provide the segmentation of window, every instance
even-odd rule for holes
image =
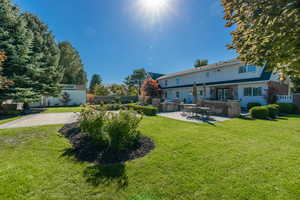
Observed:
[[[258,88],[253,88],[253,96],[262,96],[262,88],[260,87],[256,87]]]
[[[239,69],[239,73],[254,72],[256,72],[256,66],[250,65],[248,66],[240,66]]]
[[[168,97],[168,92],[166,90],[165,95],[166,100]]]
[[[178,90],[176,93],[176,98],[180,98],[180,92]]]
[[[239,73],[246,73],[247,71],[246,66],[240,66],[239,69]]]
[[[180,84],[180,78],[176,78],[176,84]]]
[[[247,71],[250,72],[256,72],[256,66],[247,66]]]
[[[168,80],[165,80],[165,86],[168,86]]]
[[[260,87],[253,88],[251,87],[247,87],[249,88],[244,88],[244,96],[262,96],[262,88]]]
[[[200,96],[203,96],[203,90],[200,90],[199,93]]]
[[[252,96],[252,88],[250,87],[248,88],[244,88],[244,96]]]
[[[206,72],[206,77],[208,78],[210,76],[210,72]]]

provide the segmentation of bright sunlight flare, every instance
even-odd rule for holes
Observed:
[[[166,14],[170,11],[171,3],[172,0],[138,0],[138,9],[140,10],[141,14],[145,16],[149,20],[152,22],[160,21],[162,16]]]

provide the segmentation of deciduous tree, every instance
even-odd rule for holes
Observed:
[[[200,68],[200,67],[208,65],[208,60],[206,59],[197,59],[194,65],[195,68]]]
[[[227,22],[226,27],[234,27],[235,29],[232,33],[232,44],[228,45],[230,49],[235,49],[239,55],[239,58],[247,64],[255,64],[262,67],[266,62],[269,68],[281,71],[289,75],[296,75],[300,73],[300,0],[222,0],[222,4],[225,8],[224,17]]]

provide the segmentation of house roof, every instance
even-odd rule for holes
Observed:
[[[224,81],[215,82],[211,82],[205,83],[206,86],[213,85],[233,84],[241,83],[256,82],[262,81],[266,81],[270,80],[272,73],[273,72],[270,72],[265,69],[264,69],[260,77],[254,78],[240,79]],[[174,86],[168,87],[163,87],[162,89],[180,88],[191,87],[193,87],[193,84],[189,84],[187,85]],[[200,83],[196,85],[198,86],[202,86],[203,84],[204,83]]]
[[[212,64],[206,65],[208,66],[204,66],[197,68],[195,68],[179,72],[173,73],[172,73],[159,77],[158,80],[164,80],[162,79],[172,78],[178,76],[194,73],[203,71],[207,71],[212,69],[216,69],[221,67],[225,67],[229,66],[242,64],[242,62],[237,59],[231,59],[231,60],[220,62]]]
[[[165,74],[156,73],[150,72],[148,72],[148,74],[153,80],[157,80],[159,78],[163,76],[165,76]]]

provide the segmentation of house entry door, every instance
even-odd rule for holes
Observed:
[[[219,89],[217,90],[218,100],[224,101],[228,99],[229,95],[229,89],[227,88],[221,88],[223,89]]]

